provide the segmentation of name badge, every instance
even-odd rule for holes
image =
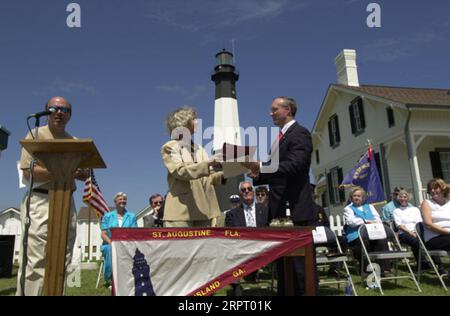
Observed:
[[[324,226],[318,226],[312,232],[314,243],[315,244],[320,244],[325,243],[327,242],[327,238]]]
[[[371,224],[366,224],[367,232],[370,240],[376,240],[385,239],[387,238],[386,233],[386,232],[382,223],[375,223]]]

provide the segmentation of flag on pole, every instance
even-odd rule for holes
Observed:
[[[109,207],[102,194],[95,177],[93,169],[90,169],[90,176],[85,182],[84,192],[83,197],[83,201],[89,206],[95,209],[98,218],[101,220],[104,214],[109,211]]]
[[[242,278],[252,272],[283,256],[291,253],[296,249],[312,245],[313,241],[311,232],[294,229],[277,230],[244,228],[183,228],[141,229],[115,228],[111,230],[112,252],[113,294],[120,296],[209,296],[225,286]]]
[[[343,186],[360,186],[366,191],[367,195],[366,199],[366,203],[371,204],[386,201],[386,197],[381,183],[373,152],[372,145],[369,145],[368,151],[361,158],[355,167],[345,176],[343,182],[340,184]]]

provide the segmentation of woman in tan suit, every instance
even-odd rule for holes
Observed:
[[[199,145],[193,143],[192,136],[195,131],[197,114],[194,108],[188,107],[181,107],[168,115],[166,122],[166,127],[172,138],[162,146],[161,153],[164,164],[168,171],[167,179],[169,190],[165,204],[164,217],[164,227],[201,227],[216,226],[217,218],[221,215],[214,187],[224,182],[223,172],[214,172],[212,168],[220,166],[220,163],[214,160],[210,160],[205,150]]]

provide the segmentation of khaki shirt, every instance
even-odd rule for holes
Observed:
[[[38,139],[44,140],[51,139],[77,139],[66,132],[63,137],[55,137],[51,132],[47,124],[39,128]],[[23,147],[21,153],[20,165],[20,169],[24,170],[28,170],[30,168],[30,164],[33,157]],[[44,183],[36,183],[35,188],[49,189],[49,182]],[[28,133],[24,139],[33,139],[32,134]],[[36,165],[43,166],[43,164],[36,160]],[[33,135],[34,135],[36,129],[32,129]],[[74,187],[75,189],[75,184]]]

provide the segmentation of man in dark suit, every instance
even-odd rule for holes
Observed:
[[[271,150],[270,161],[266,163],[256,162],[242,163],[251,170],[250,176],[253,180],[254,185],[268,184],[270,188],[269,197],[269,210],[274,226],[282,226],[285,221],[287,201],[289,206],[294,226],[314,226],[317,216],[312,195],[309,179],[309,173],[311,161],[312,145],[311,135],[308,130],[297,123],[294,118],[297,111],[297,105],[294,99],[282,96],[274,99],[271,106],[270,113],[274,124],[280,128],[278,140]],[[304,258],[295,258],[294,263],[296,275],[296,294],[303,295],[305,287],[304,282]],[[284,270],[280,266],[279,271],[278,295],[284,295]]]
[[[154,227],[163,227],[163,224],[162,219],[164,215],[164,198],[161,194],[155,193],[157,194],[153,194],[150,198],[149,201],[151,208],[147,215],[143,217],[143,227],[153,228]]]
[[[254,198],[254,190],[253,185],[249,182],[241,182],[239,185],[240,196],[242,203],[237,207],[233,209],[226,213],[226,217],[225,222],[227,227],[264,227],[268,225],[268,208],[261,204],[255,203]]]
[[[253,185],[249,182],[241,182],[239,185],[239,193],[242,203],[237,207],[227,212],[225,220],[226,227],[264,227],[268,225],[268,208],[261,204],[255,203]],[[232,284],[233,292],[233,296],[242,296],[242,289],[239,282]],[[251,281],[255,281],[257,276],[257,271],[244,278]]]

